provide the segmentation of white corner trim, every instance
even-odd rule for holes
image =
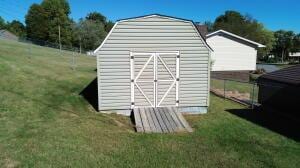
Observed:
[[[214,35],[219,33],[223,33],[228,35],[242,40],[250,43],[255,45],[260,48],[266,47],[266,46],[256,42],[250,40],[237,35],[226,31],[221,29],[219,30],[218,30],[214,32],[207,34],[206,37],[209,38]]]

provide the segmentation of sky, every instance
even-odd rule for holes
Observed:
[[[222,14],[227,10],[236,10],[243,14],[249,14],[260,22],[264,24],[266,28],[275,31],[281,29],[288,30],[292,30],[300,34],[300,0],[234,0],[156,0],[69,0],[71,11],[70,17],[76,21],[80,18],[85,17],[90,12],[96,11],[101,13],[106,16],[110,20],[115,21],[119,19],[144,15],[156,13],[161,14],[188,19],[197,22],[214,21],[216,17]],[[0,0],[0,14],[5,20],[10,21],[14,19],[24,22],[27,11],[32,3],[39,3],[43,0]]]

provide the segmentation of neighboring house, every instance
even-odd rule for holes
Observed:
[[[292,60],[300,62],[300,52],[297,52],[293,53],[289,53],[289,58]]]
[[[265,74],[259,77],[257,81],[258,81],[259,91],[258,97],[258,101],[263,107],[270,108],[277,111],[282,112],[287,115],[295,117],[300,117],[300,112],[299,114],[300,108],[299,104],[300,96],[300,65],[290,67],[286,68],[280,70]]]
[[[300,52],[296,52],[294,53],[289,53],[289,57],[300,57]]]
[[[89,51],[85,53],[87,54],[85,55],[92,56],[96,56],[94,52],[95,51]]]
[[[210,68],[209,57],[211,50],[203,38],[200,34],[192,21],[166,16],[154,14],[140,17],[126,19],[117,21],[101,45],[94,51],[97,56],[98,90],[99,111],[105,112],[109,112],[113,111],[120,114],[129,115],[133,108],[142,107],[160,107],[171,106],[178,107],[179,111],[184,112],[206,113],[209,105],[209,92]]]
[[[7,30],[3,30],[5,29],[1,30],[0,31],[0,38],[2,39],[13,40],[17,41],[19,39],[18,36],[14,35],[14,34]]]
[[[212,65],[212,76],[223,78],[223,77],[228,78],[234,78],[246,80],[245,78],[249,79],[249,71],[253,71],[256,70],[257,49],[261,47],[265,47],[265,46],[256,42],[247,39],[226,31],[222,30],[217,31],[213,32],[206,35],[206,39],[207,43],[211,46],[214,51],[211,55]]]

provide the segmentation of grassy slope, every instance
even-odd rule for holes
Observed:
[[[71,53],[60,54],[57,50],[33,46],[30,54],[26,44],[4,41],[0,41],[0,167],[11,167],[15,166],[26,167],[108,167],[139,167],[143,166],[174,167],[289,167],[300,167],[299,159],[300,153],[300,144],[275,133],[246,121],[223,110],[243,108],[236,104],[211,96],[211,109],[208,114],[199,116],[187,116],[188,120],[196,130],[191,134],[135,134],[128,118],[115,115],[96,114],[89,104],[78,94],[87,84],[95,78],[95,59],[82,56],[78,57],[76,71],[70,69]]]

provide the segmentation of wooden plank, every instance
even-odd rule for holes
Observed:
[[[135,119],[135,123],[137,132],[144,132],[144,131],[140,115],[139,109],[137,108],[133,110]]]
[[[165,115],[163,110],[161,109],[163,108],[157,108],[158,111],[161,116],[163,121],[166,126],[166,128],[167,128],[169,132],[173,132],[174,131],[171,125],[170,124],[170,123],[167,118],[166,115]]]
[[[150,114],[154,123],[155,127],[156,127],[156,131],[160,133],[164,132],[163,131],[159,123],[157,116],[155,115],[154,108],[151,108],[150,110]]]
[[[160,126],[162,130],[162,132],[166,133],[170,132],[169,131],[166,126],[163,120],[161,115],[158,110],[158,108],[153,108],[155,114],[158,120]]]
[[[178,131],[182,131],[185,130],[183,125],[182,124],[179,120],[175,113],[179,112],[178,111],[177,108],[173,107],[175,108],[171,108],[170,107],[166,108],[168,109],[170,114],[174,121],[178,130]]]
[[[180,112],[176,112],[178,113],[175,113],[179,120],[187,131],[189,132],[193,132],[192,128],[191,128]]]
[[[146,115],[145,113],[145,109],[143,108],[139,108],[142,121],[143,125],[144,131],[147,133],[151,132],[150,126]]]
[[[151,113],[151,108],[145,108],[145,113],[148,120],[149,126],[151,130],[151,132],[157,132],[156,129],[155,125],[150,113]]]
[[[193,130],[184,118],[182,114],[178,112],[177,108],[173,107],[164,107],[154,108],[148,107],[150,108],[135,108],[133,112],[134,112],[135,121],[136,127],[137,132],[144,132],[148,133],[153,132],[167,133],[172,132],[185,131],[192,132]]]
[[[170,112],[166,107],[163,107],[161,108],[165,115],[166,115],[168,122],[169,120],[170,126],[174,132],[178,131],[177,127],[174,120],[172,118],[170,114],[171,110]]]

